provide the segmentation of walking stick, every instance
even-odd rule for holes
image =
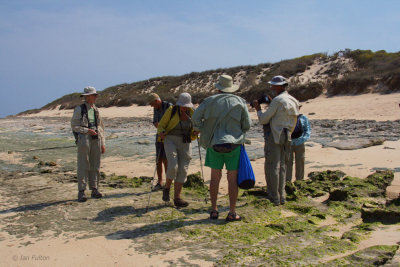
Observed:
[[[201,169],[201,173],[203,185],[205,184],[203,169],[202,160],[200,148],[199,139],[197,138],[198,147],[199,155]],[[207,196],[206,195],[204,200],[206,205],[207,203]]]
[[[153,175],[152,179],[150,183],[150,189],[148,201],[146,208],[146,213],[148,212],[149,204],[150,204],[151,194],[153,190],[153,184],[157,169],[158,165],[160,150],[159,152],[156,156],[156,165]]]

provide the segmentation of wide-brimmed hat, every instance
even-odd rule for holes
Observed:
[[[147,98],[147,105],[148,105],[152,102],[156,100],[160,100],[160,99],[159,95],[155,93],[152,93],[148,95]]]
[[[191,101],[191,95],[188,93],[181,93],[179,96],[178,101],[176,103],[177,106],[186,107],[192,108],[193,106],[192,102]]]
[[[283,85],[288,84],[288,83],[285,77],[284,77],[280,75],[276,76],[274,76],[268,83],[272,85]]]
[[[86,88],[85,86],[83,93],[79,96],[83,97],[81,96],[94,95],[98,95],[95,88],[91,86],[87,86]]]
[[[233,80],[231,76],[227,75],[221,75],[220,77],[219,75],[218,81],[219,82],[215,83],[216,88],[223,92],[227,92],[228,93],[237,91],[239,89],[239,85],[237,85],[233,84]]]

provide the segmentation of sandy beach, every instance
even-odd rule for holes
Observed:
[[[35,238],[13,235],[4,231],[0,232],[0,256],[2,260],[2,266],[93,266],[94,262],[96,266],[154,266],[183,265],[214,266],[214,262],[188,257],[188,251],[183,247],[178,247],[159,254],[144,253],[130,239],[107,238],[100,236],[77,238],[61,234],[56,237],[50,232]],[[311,140],[306,147],[306,174],[313,171],[332,170],[340,170],[348,175],[364,178],[375,172],[376,168],[400,169],[400,140],[394,141],[385,141],[383,144],[355,150],[341,150],[331,147],[325,147]],[[359,120],[393,121],[400,120],[400,92],[388,95],[368,94],[355,96],[321,97],[302,103],[301,112],[313,120],[329,119],[342,120],[352,119]],[[106,174],[126,175],[130,177],[152,176],[154,171],[154,165],[149,158],[138,159],[134,157],[126,157],[115,155],[103,158],[102,171]],[[133,117],[151,119],[152,115],[152,107],[132,106],[130,107],[113,107],[100,109],[102,116],[109,119]],[[375,244],[395,245],[400,243],[400,227],[398,223],[388,228],[376,232],[359,245],[359,250]],[[0,212],[0,219],[8,220],[11,225],[10,216],[23,216],[14,208],[19,205],[11,194],[4,193],[0,194],[3,212]],[[56,109],[24,116],[25,119],[32,119],[42,117],[63,117],[68,118],[72,116],[72,110],[60,110]],[[400,196],[400,171],[396,171],[391,186],[387,188],[387,198],[392,200]],[[258,186],[264,186],[264,158],[258,158],[252,162]],[[75,184],[64,184],[64,188],[69,188],[70,192],[63,193],[65,199],[75,199]],[[191,162],[189,173],[194,173],[200,171],[200,163],[198,159]],[[11,157],[4,152],[0,155],[3,160],[18,162],[18,153]],[[227,184],[224,175],[220,187],[221,199],[227,192]],[[210,170],[203,166],[206,183],[210,178]],[[255,112],[251,111],[252,119],[256,120]],[[209,253],[217,253],[211,247]],[[115,236],[124,236],[120,233]],[[145,227],[138,224],[137,227]],[[203,216],[208,217],[206,212]]]

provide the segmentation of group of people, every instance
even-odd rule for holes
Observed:
[[[206,151],[205,165],[211,168],[210,194],[211,204],[210,219],[218,219],[219,213],[217,204],[219,185],[222,175],[222,170],[225,166],[227,173],[229,201],[229,211],[226,217],[226,221],[237,221],[242,219],[236,212],[236,205],[238,194],[237,177],[241,147],[245,142],[245,136],[251,125],[251,120],[246,101],[242,98],[234,94],[239,89],[239,85],[234,84],[231,75],[220,75],[215,86],[219,93],[204,99],[197,109],[193,109],[190,93],[181,93],[175,105],[161,99],[157,94],[153,93],[148,96],[148,104],[154,108],[153,123],[157,129],[156,142],[156,168],[158,180],[152,190],[162,190],[162,201],[170,201],[170,188],[174,181],[173,203],[177,207],[185,207],[190,204],[181,198],[182,187],[185,181],[192,156],[191,142],[199,138],[199,143]],[[307,117],[299,113],[300,106],[298,101],[287,92],[288,81],[282,76],[275,76],[268,82],[274,95],[266,111],[262,111],[259,101],[254,100],[251,105],[256,109],[259,121],[264,127],[265,149],[265,174],[267,186],[267,198],[276,205],[285,204],[285,183],[292,181],[292,173],[293,157],[295,161],[296,179],[304,179],[304,157],[305,152],[304,143],[310,136],[311,130]],[[85,99],[85,103],[75,108],[71,124],[73,131],[77,133],[78,159],[78,201],[83,202],[87,200],[85,193],[87,180],[93,198],[101,198],[102,194],[98,190],[98,185],[100,166],[100,155],[105,152],[103,123],[95,103],[97,93],[93,87],[86,87],[82,95]],[[166,180],[164,186],[162,181],[163,165],[166,175]],[[291,136],[300,126],[300,136]]]

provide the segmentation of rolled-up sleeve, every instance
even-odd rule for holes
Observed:
[[[193,127],[194,130],[197,131],[201,132],[201,131],[203,127],[204,122],[204,118],[205,104],[201,104],[194,112],[192,117]]]
[[[242,114],[241,127],[243,132],[247,132],[250,129],[251,125],[251,120],[250,115],[249,113],[246,105],[244,105],[244,112]]]
[[[74,112],[71,121],[71,125],[72,131],[80,133],[85,134],[88,132],[88,128],[84,127],[81,126],[81,108],[82,107],[78,106],[74,109]]]
[[[103,120],[101,116],[100,115],[99,113],[99,122],[97,128],[98,126],[98,134],[101,142],[101,146],[105,146],[105,133]]]
[[[260,109],[257,113],[259,119],[259,123],[262,124],[266,124],[270,123],[271,118],[273,117],[276,112],[277,108],[279,103],[272,101],[268,109],[264,112],[263,113]]]

